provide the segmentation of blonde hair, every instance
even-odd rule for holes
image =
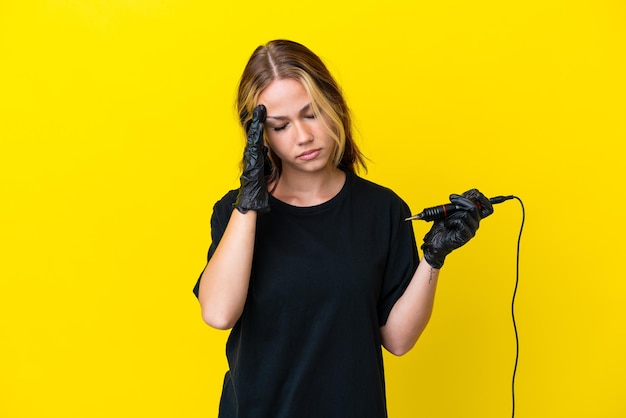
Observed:
[[[257,48],[251,56],[243,72],[238,88],[237,107],[241,124],[244,129],[251,118],[252,112],[262,91],[275,79],[295,79],[301,83],[311,98],[313,113],[321,117],[326,129],[337,145],[333,157],[333,161],[335,165],[350,172],[357,173],[361,168],[366,169],[365,159],[354,140],[350,113],[340,88],[320,58],[310,50],[299,43],[287,40],[274,40]],[[281,169],[280,161],[270,149],[269,156],[272,162],[271,170],[266,173],[268,183],[274,182],[280,177]]]

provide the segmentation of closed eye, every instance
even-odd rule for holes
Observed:
[[[272,127],[272,130],[276,132],[284,130],[286,128],[287,124],[285,124],[280,126],[274,127]]]

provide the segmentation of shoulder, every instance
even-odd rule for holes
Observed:
[[[393,202],[403,202],[402,198],[391,189],[390,188],[361,177],[355,174],[349,174],[352,178],[352,184],[353,190],[357,193],[359,193],[371,198],[375,198],[383,200],[387,200]]]
[[[213,215],[221,219],[228,219],[232,213],[233,205],[236,199],[239,190],[230,190],[221,198],[214,204],[213,209]]]
[[[360,201],[363,206],[378,210],[386,210],[395,213],[399,213],[403,216],[411,211],[405,201],[395,192],[390,188],[361,177],[355,174],[349,174],[351,177],[351,186],[354,199]]]
[[[231,190],[229,191],[218,200],[215,204],[216,207],[227,206],[232,206],[232,205],[235,201],[238,194],[238,189],[234,189],[236,190]]]

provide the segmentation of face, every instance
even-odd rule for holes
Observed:
[[[273,81],[263,90],[259,97],[259,104],[265,105],[267,112],[265,128],[268,145],[281,160],[283,175],[294,171],[301,172],[315,172],[333,167],[332,156],[336,146],[335,142],[326,130],[320,116],[314,114],[310,98],[302,84],[294,79],[278,79]]]

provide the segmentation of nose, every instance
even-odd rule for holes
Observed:
[[[313,139],[313,135],[310,129],[303,122],[299,121],[294,124],[294,128],[295,140],[296,144],[301,145],[311,142]]]

